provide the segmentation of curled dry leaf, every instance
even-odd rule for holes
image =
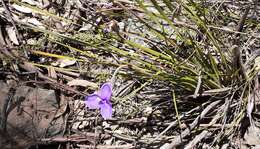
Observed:
[[[258,71],[260,70],[260,56],[257,56],[255,59],[255,65],[254,63],[255,67],[255,70]]]
[[[21,2],[27,3],[31,5],[35,6],[39,3],[33,0],[22,0]]]
[[[29,23],[39,27],[43,27],[43,24],[35,18],[30,18],[26,21]]]
[[[59,62],[60,63],[59,67],[63,67],[61,68],[68,66],[74,65],[76,62],[76,60],[62,59],[60,59]]]
[[[16,10],[20,12],[29,14],[32,13],[32,9],[31,9],[27,7],[22,6],[15,4],[13,4],[12,7]]]
[[[87,87],[91,87],[95,89],[99,88],[98,87],[98,85],[96,83],[85,80],[75,79],[67,83],[69,86],[80,86]]]
[[[18,45],[19,45],[19,44],[15,31],[14,27],[10,27],[6,29],[7,31],[8,36],[13,43],[13,44]]]
[[[59,59],[55,62],[52,62],[51,65],[54,66],[58,66],[63,68],[64,67],[74,65],[76,62],[76,60],[64,59]]]

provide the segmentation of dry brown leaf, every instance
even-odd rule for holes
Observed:
[[[60,59],[58,60],[60,64],[59,67],[63,67],[61,68],[68,66],[74,65],[76,62],[76,60],[62,59]]]
[[[19,44],[15,31],[14,27],[8,27],[10,28],[6,28],[7,33],[9,38],[13,43],[13,44],[18,45],[19,45]]]
[[[28,62],[24,62],[23,64],[20,64],[18,65],[27,71],[32,72],[41,72],[43,71],[39,68]]]
[[[99,87],[98,86],[96,83],[85,80],[75,79],[73,80],[68,82],[67,84],[70,86],[80,86],[87,87],[91,87],[95,89]]]
[[[64,59],[59,59],[56,61],[51,63],[52,66],[58,66],[63,68],[64,67],[74,65],[76,62],[76,60]]]
[[[251,146],[258,145],[260,144],[260,128],[252,126],[248,127],[248,129],[244,136],[245,143]]]
[[[20,12],[29,14],[33,12],[32,11],[30,8],[22,6],[15,4],[13,4],[12,7],[18,11]]]
[[[63,93],[60,98],[59,107],[59,108],[56,113],[54,118],[57,118],[64,114],[66,112],[68,105],[68,100],[64,95]]]
[[[52,67],[48,67],[48,76],[52,78],[57,79],[57,74],[54,68]]]

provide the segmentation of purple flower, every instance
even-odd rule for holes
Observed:
[[[108,119],[112,118],[112,105],[110,101],[110,99],[112,95],[112,84],[110,83],[104,83],[101,87],[99,91],[92,94],[86,97],[85,98],[85,103],[89,109],[99,109],[100,107],[101,114],[104,119]]]

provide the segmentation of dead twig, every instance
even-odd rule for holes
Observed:
[[[19,45],[22,43],[22,37],[17,28],[17,26],[14,20],[13,19],[11,12],[8,6],[7,6],[5,1],[3,0],[1,0],[3,6],[7,15],[7,16],[10,20],[10,21],[14,28],[18,39]],[[28,58],[28,54],[26,50],[24,50],[25,57]]]
[[[189,125],[189,128],[185,129],[181,134],[181,135],[183,138],[190,134],[192,130],[196,127],[201,119],[215,107],[221,102],[222,102],[222,100],[218,100],[214,102],[213,102],[204,109],[201,113],[192,123],[192,124]],[[172,141],[171,144],[169,144],[166,148],[166,149],[170,149],[173,148],[182,143],[180,136],[175,137]]]
[[[171,122],[165,130],[163,131],[152,140],[149,142],[149,144],[157,140],[158,139],[170,129],[173,127],[175,127],[178,123],[176,119],[175,121]],[[203,106],[208,103],[204,103],[203,105],[199,106],[196,107],[189,111],[183,115],[180,116],[180,120],[181,119],[185,116],[196,111],[197,110],[201,108],[201,106]]]
[[[95,146],[95,147],[96,149],[131,149],[136,148],[132,145],[131,144],[127,145],[99,145]],[[84,149],[84,148],[91,149],[89,148],[94,148],[94,147],[94,146],[88,145],[80,145],[78,144],[77,146]]]
[[[86,141],[93,142],[94,136],[96,134],[92,133],[87,133],[83,136],[84,135],[74,135],[61,137],[45,138],[39,140],[39,141],[46,142],[84,142]]]
[[[206,128],[203,128],[205,129],[190,142],[188,143],[190,144],[186,145],[185,149],[191,149],[195,147],[195,145],[199,143],[199,141],[200,143],[202,139],[208,136],[211,136],[211,131],[210,133],[208,128],[213,125],[220,119],[222,115],[221,113],[217,113],[211,121]],[[223,109],[224,109],[225,105],[223,105],[219,108],[218,112],[219,111]]]

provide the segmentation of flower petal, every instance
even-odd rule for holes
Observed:
[[[112,93],[112,84],[110,83],[105,83],[101,86],[100,93],[99,91],[100,97],[104,100],[109,101],[111,97]]]
[[[100,107],[99,104],[100,100],[101,100],[99,96],[98,95],[94,93],[95,94],[90,95],[86,97],[85,103],[89,109],[98,109]]]
[[[112,118],[112,108],[111,104],[105,102],[101,104],[100,103],[101,114],[104,119],[108,119]]]

